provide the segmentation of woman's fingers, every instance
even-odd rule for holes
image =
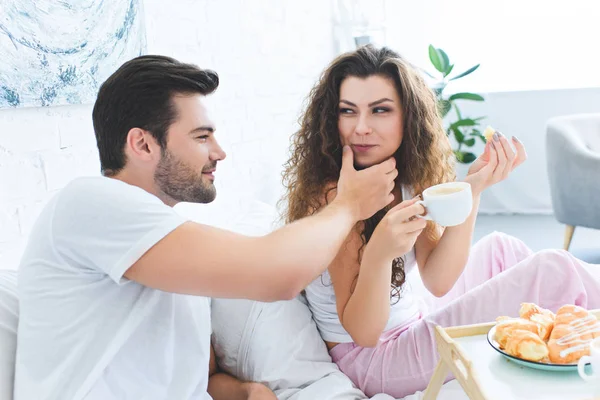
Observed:
[[[523,144],[517,137],[513,136],[512,139],[513,144],[514,144],[517,151],[517,154],[512,167],[513,169],[517,167],[523,163],[527,158],[527,154],[525,148]]]

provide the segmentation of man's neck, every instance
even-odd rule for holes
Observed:
[[[165,204],[172,207],[176,205],[178,201],[176,201],[161,190],[156,184],[153,178],[145,176],[139,173],[135,173],[124,169],[117,174],[107,177],[119,180],[130,185],[139,187],[144,190],[160,199]]]

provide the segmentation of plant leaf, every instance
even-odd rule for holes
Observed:
[[[473,93],[466,92],[462,92],[460,93],[456,93],[450,96],[449,99],[451,101],[462,99],[462,100],[483,101],[484,101],[484,99],[481,95]]]
[[[450,65],[449,65],[445,73],[444,72],[444,77],[448,76],[452,71],[454,67],[454,64]]]
[[[451,80],[455,80],[461,78],[470,74],[476,70],[480,65],[481,64],[477,64],[464,72],[450,79]]]
[[[447,100],[443,100],[439,102],[440,113],[442,118],[444,118],[448,113],[451,109],[452,104],[451,103],[451,102]]]
[[[462,143],[468,147],[472,147],[475,143],[475,138],[470,138],[468,139],[467,139]]]
[[[444,75],[445,77],[448,73],[448,70],[450,66],[449,59],[448,55],[446,54],[444,50],[438,48],[437,50],[440,57],[441,65]]]
[[[445,90],[445,85],[442,84],[442,85],[437,86],[433,88],[432,89],[438,99],[440,99],[442,95],[444,88]]]
[[[474,120],[469,118],[464,118],[466,119],[461,119],[451,124],[450,128],[456,128],[464,126],[473,126],[477,125],[477,121]]]
[[[477,156],[473,153],[469,152],[464,152],[463,151],[461,163],[462,162],[466,164],[471,163],[476,160]]]
[[[457,103],[453,102],[452,103],[452,104],[459,119],[462,119],[462,115],[458,106]]]
[[[458,162],[462,163],[463,153],[463,152],[456,150],[454,152],[456,158]]]
[[[464,135],[457,127],[453,127],[451,128],[454,134],[456,140],[459,144],[464,142]]]
[[[430,60],[433,65],[438,71],[443,73],[445,71],[442,67],[442,63],[440,55],[437,49],[431,45],[429,47],[429,56]]]

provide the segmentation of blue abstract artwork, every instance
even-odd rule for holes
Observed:
[[[0,0],[0,108],[65,105],[70,104],[88,104],[94,101],[100,84],[123,63],[146,52],[146,39],[142,0]]]

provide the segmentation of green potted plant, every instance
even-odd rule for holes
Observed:
[[[475,144],[478,138],[485,144],[486,140],[480,129],[480,121],[486,117],[481,117],[473,118],[464,116],[459,107],[459,101],[484,101],[484,98],[478,94],[467,92],[456,93],[446,96],[444,91],[450,82],[464,77],[470,74],[479,68],[480,64],[478,64],[457,75],[450,77],[454,67],[445,51],[430,45],[429,48],[429,58],[433,66],[437,71],[437,76],[426,71],[423,71],[433,79],[438,79],[434,85],[433,89],[437,97],[441,116],[449,123],[446,129],[448,136],[453,135],[457,144],[454,152],[459,163],[468,164],[474,161],[478,157],[470,150]]]

